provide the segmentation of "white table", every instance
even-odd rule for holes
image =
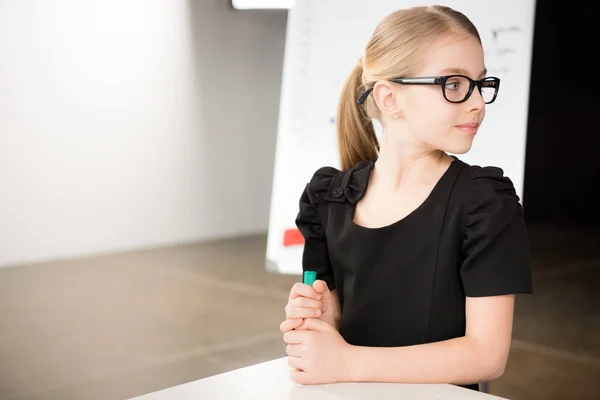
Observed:
[[[287,357],[277,359],[217,375],[136,397],[135,400],[184,400],[189,399],[200,400],[272,400],[334,400],[350,399],[354,400],[369,399],[400,399],[423,400],[429,399],[446,400],[489,400],[502,398],[448,384],[410,384],[388,383],[339,383],[323,385],[299,385],[291,381],[289,374],[290,368],[287,362]]]

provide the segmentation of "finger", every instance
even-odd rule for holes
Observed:
[[[303,323],[303,319],[287,319],[281,323],[280,326],[280,330],[284,333],[291,330],[295,329]]]
[[[302,370],[302,365],[303,363],[301,358],[300,357],[290,356],[288,358],[288,362],[289,366],[293,368]]]
[[[298,369],[293,369],[295,370],[290,371],[290,376],[293,382],[303,385],[309,384],[310,382],[308,373],[302,370]]]
[[[337,331],[334,327],[328,323],[322,320],[314,318],[306,318],[301,326],[296,329],[304,330],[327,331]]]
[[[300,307],[309,308],[309,307],[313,308],[322,309],[325,303],[322,301],[306,297],[299,297],[290,301],[290,306],[293,307]]]
[[[283,339],[285,343],[290,344],[298,344],[302,343],[305,338],[305,336],[306,332],[294,330],[290,330],[292,331],[288,331],[283,334]]]
[[[296,357],[300,357],[301,355],[301,345],[293,344],[288,344],[286,347],[286,353],[290,356]]]
[[[290,300],[300,297],[305,297],[312,298],[317,300],[321,300],[321,295],[314,290],[312,286],[302,283],[296,283],[292,288],[290,295]]]
[[[323,305],[322,310],[324,313],[327,309],[327,303],[334,298],[333,293],[330,291],[328,286],[326,282],[322,280],[317,280],[313,285],[313,289],[318,293],[320,293],[322,297],[321,298]]]
[[[288,308],[286,311],[286,319],[310,318],[318,318],[322,313],[321,309],[315,308]]]

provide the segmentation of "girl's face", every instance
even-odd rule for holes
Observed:
[[[485,103],[476,85],[467,101],[460,103],[451,103],[444,98],[441,85],[406,85],[398,84],[397,91],[404,128],[420,145],[456,154],[463,154],[470,150],[475,134],[485,115]],[[454,35],[444,37],[432,43],[431,49],[425,58],[421,68],[415,73],[414,77],[445,76],[455,74],[465,75],[477,81],[486,75],[482,45],[474,38]],[[447,85],[447,96],[451,96],[450,90],[457,88],[449,81]]]

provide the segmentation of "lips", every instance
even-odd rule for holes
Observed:
[[[473,135],[477,133],[477,131],[479,124],[475,122],[471,123],[469,123],[458,125],[456,125],[456,127],[466,133],[471,134]]]

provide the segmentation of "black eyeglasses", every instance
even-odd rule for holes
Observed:
[[[452,103],[461,103],[466,101],[471,95],[476,85],[486,104],[493,103],[496,99],[500,83],[500,79],[495,77],[487,77],[480,80],[474,80],[467,76],[463,75],[447,75],[449,76],[426,77],[400,78],[390,79],[390,81],[401,84],[418,85],[441,85],[443,95],[446,100]],[[362,105],[373,88],[369,88],[356,102]]]

